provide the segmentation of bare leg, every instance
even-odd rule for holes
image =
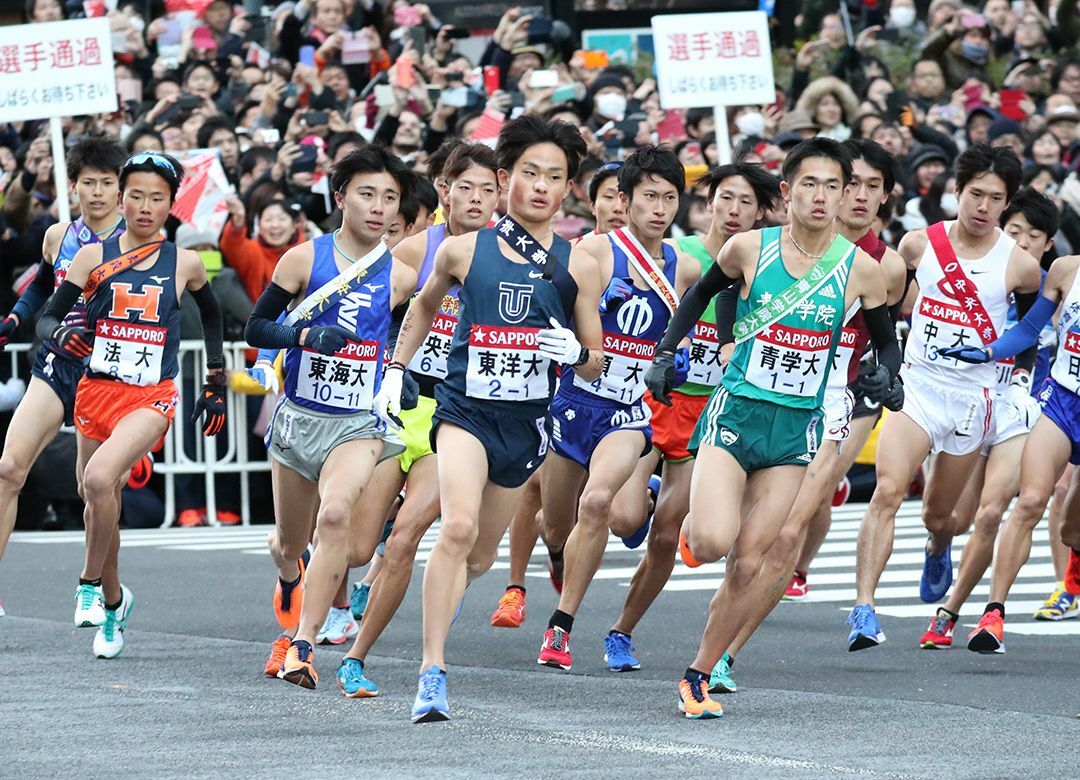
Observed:
[[[1055,486],[1050,506],[1049,523],[1051,557],[1055,573],[1055,581],[1060,583],[1064,580],[1068,557],[1068,547],[1061,542],[1061,531],[1065,518],[1065,504],[1076,467],[1069,464]],[[4,549],[0,541],[0,557]]]
[[[578,498],[587,476],[587,471],[574,461],[549,451],[539,471],[540,477],[543,511],[540,529],[541,535],[549,549],[556,552],[563,549],[576,521]]]
[[[532,475],[526,485],[519,505],[511,522],[509,533],[510,567],[508,585],[524,588],[527,568],[539,536],[537,521],[537,515],[541,508],[540,469]]]
[[[715,562],[726,556],[734,545],[740,529],[747,475],[738,462],[727,450],[706,444],[700,448],[694,466],[691,479],[689,512],[683,524],[682,529],[694,558],[702,563]]]
[[[284,582],[293,582],[300,576],[298,561],[312,539],[314,528],[314,521],[318,508],[318,493],[316,484],[308,480],[276,460],[271,459],[271,472],[275,514],[275,527],[268,536],[268,546],[271,557],[278,571],[279,578]]]
[[[980,452],[976,451],[967,455],[957,456],[940,453],[934,460],[923,496],[923,522],[930,534],[928,550],[933,555],[941,554],[952,541],[954,532],[953,511],[968,479],[981,458]]]

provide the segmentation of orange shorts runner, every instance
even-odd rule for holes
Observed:
[[[671,394],[672,406],[667,406],[653,399],[649,392],[645,392],[644,399],[652,413],[651,424],[653,429],[652,446],[666,461],[679,462],[694,458],[687,448],[692,434],[699,418],[709,399],[709,395],[688,395],[674,390]]]
[[[74,414],[76,429],[87,438],[103,442],[109,438],[120,421],[134,411],[145,408],[159,413],[171,423],[174,418],[178,399],[175,383],[170,379],[148,386],[131,385],[115,380],[83,376],[77,387]],[[164,440],[164,436],[153,449],[159,450]]]

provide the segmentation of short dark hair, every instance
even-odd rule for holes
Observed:
[[[172,200],[175,200],[176,195],[184,176],[184,170],[181,164],[174,158],[161,152],[143,152],[132,156],[125,161],[120,170],[119,182],[121,195],[125,191],[127,181],[130,175],[137,172],[152,173],[157,175],[166,181],[169,186]]]
[[[619,190],[631,198],[635,187],[643,181],[647,175],[652,174],[670,183],[680,197],[685,189],[685,170],[675,153],[667,146],[644,145],[627,157],[618,172]]]
[[[360,147],[366,146],[367,142],[360,134],[354,131],[347,131],[332,134],[329,138],[326,151],[327,155],[331,160],[335,157],[340,148],[346,144],[352,143]]]
[[[399,203],[399,209],[398,213],[402,217],[404,226],[408,227],[412,225],[416,222],[421,204],[417,198],[415,190],[406,197],[402,197]]]
[[[685,127],[696,129],[702,120],[713,116],[714,110],[707,108],[692,108],[687,111],[685,119]]]
[[[188,79],[194,71],[200,68],[206,68],[213,74],[214,78],[220,82],[220,78],[215,68],[210,63],[199,60],[195,60],[186,65],[182,73],[181,84],[188,80]]]
[[[698,179],[695,186],[707,186],[709,203],[713,200],[722,182],[730,177],[741,177],[747,181],[755,195],[760,209],[771,210],[780,199],[779,180],[759,164],[739,161],[734,163],[719,166],[711,169]]]
[[[881,145],[867,138],[851,138],[843,143],[853,161],[861,159],[874,169],[881,173],[885,192],[892,192],[896,182],[896,160]]]
[[[784,180],[790,183],[805,160],[813,158],[825,158],[837,163],[841,169],[841,176],[844,186],[850,183],[852,176],[852,161],[849,153],[841,143],[829,138],[818,136],[802,141],[790,150],[782,166],[782,175]]]
[[[446,140],[433,152],[428,156],[428,178],[434,181],[442,176],[443,170],[446,162],[452,152],[461,142],[459,138],[451,137]]]
[[[90,168],[113,173],[118,175],[128,155],[124,148],[118,143],[104,134],[93,134],[85,137],[68,150],[66,157],[67,174],[69,181],[76,181],[84,169]]]
[[[228,118],[221,115],[215,115],[206,119],[197,131],[197,144],[198,148],[209,148],[211,138],[214,133],[220,130],[228,130],[236,138],[236,125]]]
[[[135,144],[139,139],[146,137],[151,137],[155,139],[157,143],[156,148],[163,149],[164,145],[164,139],[160,132],[147,125],[145,125],[132,131],[125,140],[124,147],[129,155],[133,153]]]
[[[363,173],[388,173],[397,183],[400,189],[400,199],[404,200],[411,195],[415,188],[416,174],[399,158],[380,145],[370,144],[362,148],[352,151],[333,166],[331,170],[331,187],[336,192],[343,192],[355,175]]]
[[[1061,79],[1067,69],[1073,66],[1080,67],[1080,61],[1071,57],[1059,60],[1051,72],[1050,79],[1051,92],[1058,92]]]
[[[432,182],[426,178],[422,177],[417,177],[414,195],[417,202],[426,209],[429,213],[433,213],[438,209],[440,204],[438,194]]]
[[[612,177],[618,177],[620,169],[622,165],[622,161],[612,161],[603,164],[595,170],[590,180],[588,187],[589,202],[595,204],[597,198],[600,190],[608,179]]]
[[[264,146],[252,146],[240,155],[239,160],[239,171],[241,176],[252,173],[260,161],[268,162],[272,166],[276,160],[277,155],[272,148]]]
[[[974,178],[990,173],[997,175],[1006,185],[1006,199],[1011,201],[1021,186],[1022,180],[1022,163],[1011,147],[992,147],[985,143],[976,143],[964,151],[956,160],[956,187],[959,194]]]
[[[1045,165],[1034,163],[1028,163],[1023,166],[1023,175],[1022,186],[1026,187],[1036,178],[1043,173],[1049,173],[1056,184],[1063,184],[1069,172],[1063,165]]]
[[[1016,194],[1000,217],[1000,224],[1003,228],[1015,214],[1021,214],[1031,226],[1043,232],[1048,238],[1052,238],[1058,232],[1059,224],[1059,213],[1057,208],[1050,199],[1031,188],[1025,187]]]
[[[581,161],[587,153],[587,147],[577,128],[568,123],[560,121],[547,122],[535,114],[524,114],[502,125],[496,148],[496,154],[499,167],[509,171],[529,147],[549,142],[560,148],[564,154],[567,162],[567,177],[573,178]]]
[[[452,151],[442,167],[442,176],[449,182],[464,174],[467,169],[474,165],[489,169],[493,173],[497,173],[498,163],[494,152],[489,146],[479,143],[466,143],[458,144]]]

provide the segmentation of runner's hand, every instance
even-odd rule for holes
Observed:
[[[644,382],[654,399],[666,405],[671,406],[670,393],[675,384],[676,379],[675,354],[671,352],[664,352],[656,351],[653,360],[646,372]]]
[[[1013,379],[1006,391],[1006,402],[1014,406],[1028,428],[1033,426],[1037,418],[1041,413],[1041,408],[1038,402],[1030,393],[1030,376],[1018,372],[1013,375]]]
[[[951,358],[964,362],[974,364],[984,364],[990,362],[992,358],[988,350],[982,347],[964,346],[956,346],[943,348],[938,350],[938,355],[945,358]]]
[[[688,348],[683,347],[678,349],[675,354],[674,365],[674,380],[672,384],[672,388],[677,388],[683,384],[688,380],[690,368],[690,357]]]
[[[613,277],[607,287],[602,296],[599,307],[599,312],[602,314],[613,312],[624,302],[628,300],[633,294],[632,279]]]
[[[245,372],[250,377],[262,387],[267,394],[271,393],[276,394],[280,392],[280,387],[277,372],[272,364],[266,361],[256,361],[253,367],[247,368]]]
[[[60,349],[72,357],[80,360],[88,357],[92,354],[93,333],[90,329],[79,326],[61,326],[54,332],[53,337]]]
[[[374,414],[385,422],[394,430],[401,430],[404,426],[399,417],[402,406],[403,387],[405,370],[399,365],[392,365],[385,368],[379,391],[374,397],[372,410]]]
[[[558,363],[572,366],[577,364],[582,355],[582,348],[573,331],[560,325],[555,318],[551,316],[550,321],[552,328],[539,330],[537,335],[538,341],[538,351],[542,356]]]
[[[223,372],[208,374],[195,402],[191,421],[196,424],[205,412],[202,430],[205,436],[215,436],[222,431],[226,420],[225,377]]]
[[[867,398],[876,403],[882,403],[884,397],[891,388],[892,378],[887,368],[882,365],[877,365],[870,369],[860,372],[858,383],[860,389]]]
[[[880,404],[891,411],[899,411],[903,408],[904,398],[905,396],[903,383],[900,377],[897,376],[892,378],[890,385],[880,400]]]
[[[333,325],[329,326],[318,326],[310,328],[302,345],[325,355],[332,355],[344,348],[348,342],[357,340],[356,334],[340,326]]]
[[[405,371],[403,378],[401,400],[401,409],[406,410],[414,409],[418,406],[419,390],[419,386],[417,381],[410,371]]]
[[[18,318],[13,315],[8,315],[0,324],[0,350],[3,350],[9,342],[11,335],[17,328],[19,324]]]

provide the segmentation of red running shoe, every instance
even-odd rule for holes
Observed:
[[[800,601],[805,599],[808,594],[808,587],[806,574],[795,572],[781,600],[790,601]]]
[[[127,483],[128,487],[137,490],[145,487],[153,473],[153,460],[150,454],[145,454],[136,465],[132,467]]]
[[[1067,592],[1073,595],[1080,595],[1080,554],[1074,549],[1070,548],[1067,566],[1064,581],[1065,588]]]
[[[571,635],[559,628],[549,628],[544,635],[544,639],[537,663],[541,665],[568,670],[572,668],[572,659],[569,641]]]
[[[1006,652],[1003,640],[1003,633],[1004,621],[1002,615],[997,609],[993,609],[982,616],[976,629],[969,633],[968,650],[985,654],[1002,654]]]
[[[222,510],[217,510],[217,519],[219,524],[225,526],[236,526],[241,524],[241,519],[240,515],[234,512]]]
[[[920,647],[924,649],[946,649],[951,648],[956,621],[940,609],[935,616],[931,618],[928,628],[920,640]]]
[[[684,534],[680,531],[678,548],[682,560],[685,565],[690,568],[696,568],[702,565],[693,555],[690,549]]]
[[[832,498],[831,504],[834,508],[845,504],[850,496],[851,490],[851,483],[846,475],[841,481],[837,487]]]
[[[186,528],[207,526],[207,516],[205,508],[202,509],[188,509],[181,512],[178,516],[176,522],[177,526]]]
[[[548,572],[553,586],[557,593],[561,594],[563,583],[563,575],[564,559],[560,558],[557,564],[551,557],[549,552],[548,565]]]

